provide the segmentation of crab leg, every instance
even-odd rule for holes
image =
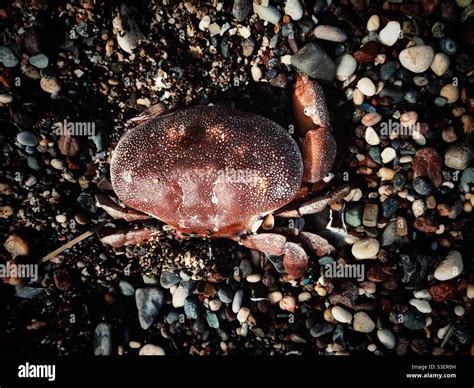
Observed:
[[[128,222],[149,219],[150,217],[145,214],[129,208],[123,208],[117,204],[108,196],[104,194],[96,194],[95,198],[97,206],[105,210],[106,214],[107,213],[115,219],[123,219]]]
[[[337,149],[336,142],[330,131],[327,127],[321,127],[316,129],[311,129],[306,132],[302,145],[303,169],[303,181],[307,183],[315,183],[321,181],[330,171],[336,158]]]
[[[325,209],[328,206],[341,200],[349,194],[351,190],[349,186],[346,185],[339,188],[323,197],[321,196],[311,198],[301,203],[297,209],[284,210],[280,212],[275,214],[275,216],[285,218],[289,218],[300,217],[306,215],[318,213]]]
[[[123,231],[123,230],[116,232],[100,237],[100,241],[104,244],[110,245],[114,248],[118,248],[123,246],[132,245],[137,245],[144,242],[148,241],[156,237],[160,237],[163,233],[161,229],[155,228],[141,228],[128,231]]]

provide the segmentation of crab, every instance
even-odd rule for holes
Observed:
[[[169,111],[163,104],[154,105],[132,121],[134,126],[123,135],[113,151],[110,168],[112,188],[124,207],[105,194],[96,196],[98,205],[113,217],[133,221],[155,218],[172,227],[177,238],[229,238],[248,248],[263,252],[267,257],[278,256],[283,257],[283,267],[291,278],[304,277],[310,255],[320,256],[331,253],[334,249],[328,241],[315,233],[282,227],[275,227],[275,218],[292,218],[317,213],[346,196],[350,191],[348,187],[341,187],[323,196],[314,196],[315,191],[326,188],[326,178],[334,163],[336,155],[336,142],[333,136],[327,106],[322,88],[316,81],[298,73],[293,98],[294,112],[299,145],[284,127],[266,118],[222,106],[196,106]],[[144,242],[160,235],[162,229],[146,227],[127,232],[121,231],[101,237],[102,243],[117,247]]]

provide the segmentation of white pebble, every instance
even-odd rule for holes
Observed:
[[[467,297],[470,299],[474,299],[474,284],[469,284],[467,288]]]
[[[422,290],[417,290],[413,293],[415,298],[420,299],[430,299],[432,298],[430,293],[428,289],[420,289]]]
[[[430,66],[433,60],[434,56],[434,52],[431,46],[422,45],[420,46],[413,46],[406,49],[400,52],[399,56],[399,60],[403,67],[415,73],[421,73],[427,70]]]
[[[352,321],[352,314],[347,310],[339,306],[334,306],[331,310],[331,312],[334,318],[339,322],[344,323],[348,323]]]
[[[373,127],[367,127],[365,134],[365,139],[368,144],[374,146],[380,144],[380,138],[376,131],[375,131]]]
[[[378,330],[377,333],[377,337],[382,344],[388,349],[392,349],[394,348],[396,344],[396,340],[394,335],[389,329],[385,328],[384,329]]]
[[[436,53],[430,67],[433,72],[439,77],[443,76],[449,68],[450,64],[450,59],[448,55],[444,53],[440,52]]]
[[[393,46],[397,41],[400,35],[401,29],[400,23],[396,21],[391,21],[387,23],[387,25],[380,31],[379,35],[379,39],[381,43],[387,46]]]
[[[276,7],[272,6],[267,6],[267,7],[253,3],[253,9],[255,13],[259,16],[259,18],[272,24],[277,24],[279,21],[281,17],[281,13],[280,12]]]
[[[380,248],[380,244],[378,240],[374,238],[362,238],[355,242],[351,250],[354,257],[359,260],[370,259],[375,259]]]
[[[388,147],[384,149],[381,154],[381,158],[383,163],[388,163],[392,161],[396,158],[397,155],[395,149],[392,148],[392,147]]]
[[[284,10],[285,14],[289,16],[295,21],[300,20],[303,16],[304,10],[302,5],[300,1],[298,0],[287,0],[285,4]]]
[[[354,330],[360,332],[364,333],[368,333],[372,332],[375,328],[375,324],[371,318],[364,312],[360,311],[356,313],[355,312],[354,317],[353,326]]]
[[[251,73],[252,77],[255,82],[259,82],[260,81],[262,77],[262,73],[261,69],[257,66],[253,66],[251,69]]]
[[[352,55],[346,53],[338,57],[336,61],[336,76],[339,81],[344,81],[350,77],[355,71],[357,67],[357,63]]]
[[[357,86],[361,93],[369,97],[374,95],[376,91],[376,88],[374,84],[371,79],[367,77],[363,77],[358,81]]]
[[[376,31],[379,29],[380,25],[380,19],[378,15],[372,15],[369,19],[367,23],[367,30],[370,31]]]
[[[463,264],[463,260],[460,252],[455,250],[451,250],[448,254],[445,260],[444,260],[439,264],[434,273],[434,277],[438,280],[443,281],[452,279],[458,276],[462,273],[464,267]]]
[[[457,316],[461,317],[465,314],[465,310],[463,306],[459,305],[456,305],[454,308],[454,312]]]
[[[422,313],[426,313],[427,314],[431,313],[432,309],[430,304],[428,301],[417,299],[411,299],[409,302],[409,303]]]

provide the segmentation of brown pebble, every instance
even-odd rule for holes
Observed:
[[[427,176],[432,182],[435,187],[439,187],[443,181],[441,172],[442,164],[442,158],[434,148],[426,147],[417,151],[413,159],[412,166],[416,176]]]
[[[426,233],[431,233],[435,232],[438,228],[439,226],[437,222],[426,217],[419,217],[415,220],[414,225],[414,227],[419,230]]]
[[[17,234],[11,234],[6,240],[4,244],[5,249],[12,255],[12,258],[15,258],[19,256],[27,256],[31,253],[31,249],[27,240],[21,236]]]
[[[358,63],[363,64],[368,64],[372,62],[375,58],[378,53],[378,45],[375,41],[370,41],[365,44],[357,51],[354,53],[354,57]]]
[[[363,116],[361,121],[363,125],[367,126],[373,126],[377,124],[381,121],[382,117],[381,115],[375,112],[373,113],[368,113]]]
[[[58,148],[59,148],[62,155],[69,156],[74,156],[79,152],[80,148],[79,140],[76,137],[68,135],[61,135],[61,136],[58,142]]]
[[[289,295],[287,295],[282,298],[279,303],[279,306],[282,310],[290,312],[290,313],[294,313],[296,310],[296,301],[294,297]]]
[[[437,283],[433,285],[429,288],[429,292],[434,300],[437,302],[443,302],[452,299],[456,294],[456,288],[452,282],[444,282],[440,283]]]

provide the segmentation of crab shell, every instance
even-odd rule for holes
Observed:
[[[175,228],[178,232],[203,236],[236,236],[256,231],[261,223],[262,217],[288,204],[302,186],[303,170],[302,156],[297,144],[284,128],[270,120],[256,115],[220,106],[196,106],[153,118],[127,131],[115,147],[111,164],[111,179],[114,191],[122,202],[132,208],[157,218]]]

